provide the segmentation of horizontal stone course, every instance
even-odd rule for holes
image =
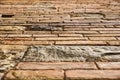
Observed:
[[[15,79],[20,80],[27,80],[25,79],[30,80],[44,80],[42,79],[51,80],[64,80],[64,72],[61,70],[12,70],[6,75],[5,80],[17,80]]]
[[[48,63],[44,62],[21,62],[17,65],[16,69],[11,70],[5,75],[4,80],[8,80],[12,79],[25,80],[23,79],[31,80],[35,79],[35,80],[39,79],[40,80],[46,79],[55,80],[66,80],[64,79],[71,80],[92,80],[96,79],[103,80],[119,80],[120,78],[120,74],[119,67],[120,69],[119,62],[96,62],[97,65],[94,64],[94,62],[88,62],[90,63],[86,62],[50,62]],[[100,70],[102,69],[103,69],[105,70]],[[97,70],[98,68],[99,70]]]
[[[74,62],[26,62],[22,62],[18,63],[15,68],[8,70],[6,74],[2,74],[2,69],[7,69],[2,67],[2,62],[0,68],[0,79],[7,80],[97,80],[120,80],[120,63],[118,62],[119,58],[119,49],[116,49],[111,52],[107,52],[105,47],[101,49],[93,48],[88,47],[87,49],[84,48],[79,50],[77,53],[81,52],[79,58],[74,57],[75,58],[69,58],[77,55],[72,48],[69,51],[75,54],[70,54],[72,55],[65,54],[65,51],[61,49],[54,50],[54,45],[71,45],[74,46],[81,45],[99,46],[97,45],[103,46],[103,45],[108,47],[108,45],[113,46],[120,46],[120,1],[118,0],[21,0],[0,0],[0,37],[1,51],[0,55],[4,53],[4,55],[10,51],[10,55],[8,53],[6,57],[11,56],[8,60],[10,62],[13,56],[18,50],[20,53],[17,58],[24,54],[20,51],[21,45],[29,46],[34,45],[52,45],[52,48],[48,48],[51,51],[45,52],[44,49],[40,47],[37,54],[30,54],[33,57],[37,57],[34,59],[26,55],[28,60],[39,60],[41,56],[47,61],[52,54],[48,53],[60,51],[62,51],[58,54],[54,54],[52,60],[56,57],[57,59],[64,55],[64,57],[67,56],[66,61],[73,60]],[[103,55],[99,55],[101,61],[107,61],[105,62],[96,62],[98,59],[98,55],[95,54],[100,52]],[[78,61],[80,58],[83,61],[91,61],[89,62],[76,62],[74,60]],[[89,51],[89,55],[86,57],[84,50]],[[46,56],[48,57],[44,56],[46,53],[50,55]],[[32,49],[33,53],[36,47]],[[83,52],[84,53],[82,59],[81,56]],[[69,49],[65,46],[65,50]],[[8,63],[4,65],[7,66],[8,64],[13,65]],[[115,62],[109,62],[113,60]],[[11,46],[12,50],[9,48]]]
[[[17,41],[9,41],[11,40],[7,41],[2,41],[3,44],[8,45],[51,45],[55,43],[52,41],[27,41],[24,39],[26,41],[19,41],[21,40]]]
[[[50,41],[48,40],[55,41],[63,41],[76,40],[74,41],[79,40],[87,40],[87,38],[83,37],[54,37],[56,38],[52,37],[48,37],[50,38],[35,38],[35,40],[46,40]]]
[[[75,45],[73,44],[78,45],[104,45],[108,44],[104,41],[56,41],[56,43],[54,44],[59,45]]]
[[[85,80],[92,80],[96,79],[101,80],[119,80],[120,78],[120,71],[118,70],[68,70],[70,71],[66,71],[66,79],[69,80],[82,80],[80,79]]]
[[[88,70],[93,69],[97,69],[96,65],[92,62],[51,62],[53,63],[49,62],[47,63],[45,62],[22,62],[18,64],[16,68],[16,69],[20,70],[19,69],[23,70],[27,69],[32,70],[36,69],[34,70],[38,70],[41,69],[39,70],[53,69],[60,69],[64,70],[67,69],[65,70],[74,69],[83,69]]]
[[[120,70],[120,62],[97,62],[97,64],[100,69],[107,70]]]
[[[18,1],[8,0],[1,0],[0,3],[0,31],[0,36],[1,44],[13,45],[17,44],[18,45],[24,44],[22,45],[41,45],[45,44],[50,45],[50,44],[59,45],[116,45],[116,46],[120,45],[119,38],[120,34],[120,20],[119,15],[120,11],[119,8],[120,8],[119,4],[120,4],[118,0],[105,0],[107,1],[101,0],[102,1],[96,0],[69,0],[71,1],[65,0],[61,1],[57,0],[34,0],[36,1],[30,0],[28,3],[28,0],[22,1],[16,0]]]
[[[108,40],[106,41],[118,40],[114,37],[89,37],[90,40],[94,40],[101,41]]]

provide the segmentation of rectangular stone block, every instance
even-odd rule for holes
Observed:
[[[55,44],[58,45],[103,45],[108,44],[106,42],[102,41],[56,41]]]
[[[97,64],[100,69],[109,70],[120,70],[120,62],[97,62]]]
[[[50,45],[55,43],[52,41],[2,41],[3,44],[10,45]]]
[[[90,40],[95,40],[100,41],[104,41],[107,40],[105,41],[114,40],[118,40],[114,37],[89,37]]]
[[[49,37],[45,38],[35,38],[35,40],[37,40],[41,41],[46,40],[51,41],[49,40],[54,41],[62,41],[67,40],[65,41],[76,40],[87,40],[87,38],[85,37]]]
[[[74,69],[83,69],[87,70],[92,69],[97,69],[96,65],[92,62],[51,62],[53,63],[49,62],[45,63],[47,62],[20,62],[16,68],[17,69],[23,69],[21,70],[25,69],[23,70],[28,69],[26,70],[30,69],[28,70],[38,69],[39,71],[39,69],[43,70],[48,69],[67,69],[65,70]]]
[[[66,80],[119,80],[120,78],[120,70],[70,70],[66,71]]]
[[[5,77],[4,80],[64,80],[64,71],[62,70],[10,70]]]

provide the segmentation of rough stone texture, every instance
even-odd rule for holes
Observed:
[[[23,46],[13,45],[15,46],[11,45],[12,46],[8,45],[0,45],[0,72],[3,71],[1,72],[5,72],[10,69],[14,67],[16,64],[18,62],[22,59],[27,48],[27,46]]]
[[[97,66],[98,65],[100,69],[110,69],[108,70],[112,69],[111,70],[117,69],[115,70],[120,70],[120,62],[97,62]]]
[[[16,69],[20,69],[24,70],[29,69],[29,70],[36,69],[34,70],[38,69],[42,70],[49,69],[62,69],[60,70],[65,69],[63,70],[67,69],[65,70],[74,69],[80,69],[91,70],[89,69],[93,70],[91,69],[97,69],[96,65],[92,62],[52,62],[54,63],[48,62],[50,63],[42,62],[21,62],[17,65]]]
[[[27,71],[23,70],[12,70],[6,75],[5,80],[64,80],[64,71],[60,70],[25,70]]]
[[[116,46],[32,46],[28,48],[24,58],[23,57],[23,61],[52,61],[50,62],[59,61],[89,61],[87,62],[96,61],[120,61],[120,47]]]
[[[42,25],[32,25],[34,26],[29,26],[29,27],[25,29],[28,31],[52,31],[50,30],[57,31],[62,31],[62,29],[63,31],[62,26],[54,26]]]
[[[66,71],[66,79],[69,80],[119,80],[120,78],[120,70],[68,70],[70,71]]]

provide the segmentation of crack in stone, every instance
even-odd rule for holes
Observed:
[[[15,15],[11,14],[2,14],[2,16],[0,17],[5,18],[11,18]]]
[[[107,56],[112,55],[110,56],[115,55],[120,55],[120,52],[107,52],[101,55],[102,56]]]

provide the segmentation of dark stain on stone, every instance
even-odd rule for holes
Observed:
[[[101,55],[102,56],[109,56],[116,55],[120,55],[120,52],[107,52]]]
[[[2,14],[2,16],[0,17],[5,18],[11,18],[15,15],[11,14]]]
[[[55,26],[43,25],[35,25],[27,27],[26,26],[26,31],[59,31],[63,30],[63,26]]]
[[[56,9],[56,7],[49,7],[49,9]]]

